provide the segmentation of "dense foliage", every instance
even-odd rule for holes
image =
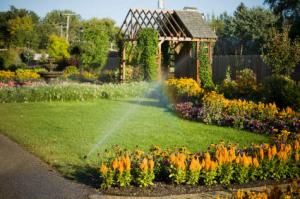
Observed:
[[[243,149],[239,149],[234,145],[227,146],[223,143],[210,146],[208,152],[191,153],[185,148],[170,150],[163,150],[158,147],[154,147],[147,153],[137,149],[133,152],[118,150],[111,154],[110,158],[102,163],[100,170],[102,181],[101,188],[107,188],[113,186],[127,187],[131,185],[144,186],[153,185],[154,180],[168,182],[175,184],[186,184],[195,185],[204,184],[208,186],[216,184],[222,184],[227,185],[233,183],[244,184],[252,181],[273,179],[278,180],[295,178],[299,177],[299,162],[299,137],[292,141],[287,142],[282,140],[282,136],[286,138],[291,133],[284,131],[281,137],[276,144],[271,144],[255,145]]]
[[[261,93],[262,92],[264,97],[264,101],[270,102],[274,102],[281,108],[290,106],[296,110],[300,111],[300,85],[298,84],[294,81],[289,78],[288,77],[275,75],[276,76],[271,76],[265,79],[263,84]]]
[[[47,48],[50,57],[53,58],[58,61],[63,59],[71,57],[68,51],[69,44],[67,42],[64,38],[59,37],[55,35],[51,35],[49,38],[49,42],[48,49]]]
[[[275,32],[273,37],[267,42],[265,47],[267,52],[263,57],[264,62],[269,66],[270,66],[273,74],[290,76],[294,71],[296,65],[300,60],[300,41],[297,40],[292,42],[289,37],[287,28],[284,28],[283,32],[281,33]]]
[[[242,2],[236,9],[232,17],[226,13],[224,13],[219,16],[213,16],[208,20],[212,28],[215,30],[218,37],[218,40],[215,47],[215,54],[220,55],[229,55],[236,54],[240,55],[255,54],[261,54],[263,47],[265,43],[269,38],[269,29],[274,26],[276,21],[276,17],[268,10],[264,8],[260,7],[248,8]]]
[[[147,80],[157,80],[158,76],[157,59],[158,36],[158,34],[156,30],[148,28],[141,30],[138,35],[137,42],[137,46],[139,54],[138,56],[139,62],[143,67],[144,71],[144,79]]]

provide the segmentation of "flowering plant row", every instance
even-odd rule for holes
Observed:
[[[267,198],[274,199],[287,199],[300,198],[300,190],[299,181],[295,180],[285,188],[281,188],[277,186],[275,186],[268,190],[267,187],[265,190],[261,191],[246,191],[240,190],[240,189],[233,193],[231,197],[226,196],[226,199],[229,198],[236,199],[269,199]],[[217,196],[216,199],[225,199],[224,197]]]
[[[136,97],[144,97],[145,94],[153,88],[153,86],[151,83],[143,82],[136,83],[114,84],[105,84],[101,85],[72,83],[68,83],[64,83],[54,84],[46,84],[42,83],[30,86],[14,87],[0,87],[0,103],[25,102],[38,102],[61,101],[82,101],[112,98],[113,99],[125,98]]]
[[[178,103],[174,107],[179,116],[186,119],[201,121],[210,124],[216,124],[226,126],[231,126],[252,131],[252,132],[267,133],[267,134],[274,133],[277,129],[281,130],[285,129],[289,131],[299,132],[300,124],[299,114],[288,107],[281,110],[274,104],[255,103],[250,101],[242,100],[231,100],[227,99],[222,95],[215,92],[210,92],[205,94],[200,105],[189,102]]]
[[[150,152],[146,154],[141,150],[137,150],[133,153],[118,151],[114,157],[103,162],[100,169],[100,173],[102,180],[101,187],[105,188],[113,186],[123,186],[136,185],[142,187],[152,185],[154,181],[159,181],[170,182],[176,184],[186,184],[193,185],[202,184],[207,185],[222,184],[227,185],[233,183],[237,183],[241,184],[257,180],[298,178],[300,174],[300,163],[299,159],[300,147],[299,142],[300,138],[299,133],[295,140],[290,143],[285,143],[254,145],[245,149],[239,149],[234,145],[227,146],[223,143],[216,145],[211,145],[207,152],[191,153],[185,148],[173,150],[175,151],[165,150],[155,146]]]
[[[0,71],[0,81],[3,82],[8,82],[12,80],[22,81],[35,80],[40,78],[40,75],[38,73],[31,70],[20,70],[20,69],[15,72],[9,71]]]

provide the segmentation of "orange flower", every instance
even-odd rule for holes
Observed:
[[[300,148],[300,145],[298,140],[295,140],[294,143],[294,148],[297,152]]]
[[[276,155],[277,151],[277,149],[275,145],[273,145],[271,153],[272,153],[272,157]]]
[[[114,159],[112,163],[112,166],[115,171],[119,166],[119,161],[116,159]]]
[[[295,154],[295,160],[298,161],[299,161],[299,153],[297,151]]]
[[[270,148],[268,148],[268,160],[270,161],[271,160],[273,156],[272,155],[272,149]]]
[[[175,163],[177,159],[174,153],[172,153],[169,158],[171,163],[174,164]]]
[[[218,163],[215,161],[211,161],[210,168],[211,170],[215,170],[218,166]]]
[[[236,147],[231,146],[229,150],[229,161],[231,162],[235,160],[236,159],[235,148]]]
[[[151,172],[154,168],[154,164],[155,164],[153,160],[151,158],[148,162],[149,166],[149,170],[150,168]]]
[[[119,168],[118,169],[120,173],[124,173],[123,172],[125,168],[124,162],[121,160],[119,160]]]
[[[236,164],[240,164],[241,163],[241,159],[242,159],[240,155],[239,154],[235,160]]]
[[[130,171],[131,167],[131,163],[130,158],[127,154],[124,158],[123,156],[123,162],[125,167],[127,171]]]
[[[106,165],[102,163],[100,169],[101,174],[105,175],[108,171],[108,169]]]
[[[145,157],[140,165],[140,169],[144,172],[147,172],[148,170],[148,159],[146,158]]]
[[[255,168],[257,168],[261,165],[259,165],[259,162],[256,156],[255,158],[254,156],[253,160],[253,164]]]
[[[200,171],[201,167],[201,165],[198,159],[199,158],[193,157],[190,164],[189,169],[189,170],[193,172],[198,171]]]
[[[261,160],[265,159],[264,158],[264,151],[262,147],[259,149],[259,155]]]

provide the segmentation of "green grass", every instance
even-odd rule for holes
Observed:
[[[185,146],[194,151],[204,150],[212,143],[217,143],[221,140],[233,143],[239,143],[241,147],[253,143],[257,143],[268,142],[268,137],[230,128],[218,127],[180,119],[167,109],[162,107],[154,100],[144,99],[141,103],[131,100],[121,100],[117,101],[109,100],[98,100],[94,102],[78,102],[26,103],[20,103],[0,104],[0,132],[6,135],[21,144],[27,149],[40,157],[50,164],[58,168],[63,174],[74,177],[76,169],[85,167],[87,165],[94,167],[98,166],[101,155],[105,149],[110,148],[114,145],[118,145],[124,148],[133,149],[138,145],[139,147],[147,150],[153,145],[158,145],[164,148],[169,147],[178,147]],[[94,148],[95,150],[87,158],[83,158]],[[98,146],[96,145],[101,139],[102,141]]]

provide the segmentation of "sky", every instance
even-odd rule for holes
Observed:
[[[17,8],[24,8],[36,12],[40,17],[44,17],[48,12],[54,9],[58,9],[60,10],[67,9],[72,10],[79,14],[84,19],[88,19],[93,17],[102,18],[110,18],[114,19],[119,26],[121,24],[130,8],[145,8],[152,9],[157,8],[158,4],[158,0],[0,0],[0,11],[5,11],[9,10],[11,4]],[[265,0],[165,0],[165,9],[181,9],[186,6],[199,8],[197,9],[206,15],[208,14],[210,15],[213,13],[217,15],[225,11],[231,15],[238,5],[242,2],[248,7],[263,6],[263,1]]]

